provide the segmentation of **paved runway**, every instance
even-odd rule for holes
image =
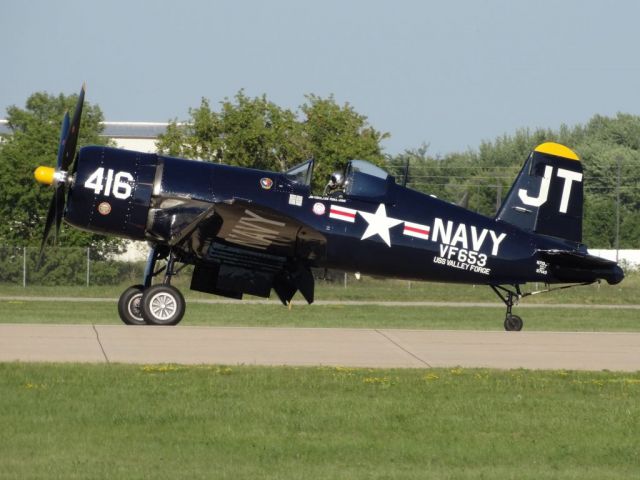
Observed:
[[[32,361],[208,364],[295,365],[337,365],[357,367],[412,368],[445,367],[468,367],[593,370],[640,371],[640,333],[481,332],[477,331],[440,331],[384,329],[290,328],[182,327],[131,327],[116,325],[48,325],[0,324],[0,361]]]

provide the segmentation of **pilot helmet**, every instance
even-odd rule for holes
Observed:
[[[344,181],[343,174],[340,172],[335,172],[331,174],[330,180],[330,184],[335,187],[336,186],[342,185],[343,181]]]

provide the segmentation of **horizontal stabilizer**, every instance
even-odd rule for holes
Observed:
[[[621,268],[613,261],[589,254],[573,251],[553,250],[538,250],[539,257],[547,262],[556,270],[555,274],[561,278],[564,273],[569,279],[569,275],[574,275],[579,272],[583,272],[583,275],[592,274],[594,281],[597,279],[604,279],[610,284],[617,284],[624,278],[624,274]]]

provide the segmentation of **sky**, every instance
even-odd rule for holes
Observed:
[[[69,94],[78,92],[83,82],[87,83],[87,101],[100,106],[109,121],[162,121],[188,119],[189,107],[198,107],[203,96],[215,104],[243,89],[250,96],[264,95],[280,106],[296,110],[305,100],[305,94],[332,95],[341,104],[347,102],[375,128],[391,135],[383,144],[386,153],[396,154],[428,144],[431,155],[476,149],[480,143],[523,128],[553,128],[587,122],[594,114],[614,115],[618,112],[640,114],[640,62],[638,24],[640,17],[640,1],[553,0],[437,0],[250,0],[96,1],[46,0],[24,1],[0,0],[0,118],[5,117],[8,105],[23,106],[28,96],[37,91]]]

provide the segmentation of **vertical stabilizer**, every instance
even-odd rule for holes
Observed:
[[[548,142],[537,146],[528,157],[514,184],[513,184],[496,216],[496,219],[515,225],[525,230],[578,242],[582,241],[583,187],[583,172],[582,163],[577,155],[571,149],[556,143]]]

